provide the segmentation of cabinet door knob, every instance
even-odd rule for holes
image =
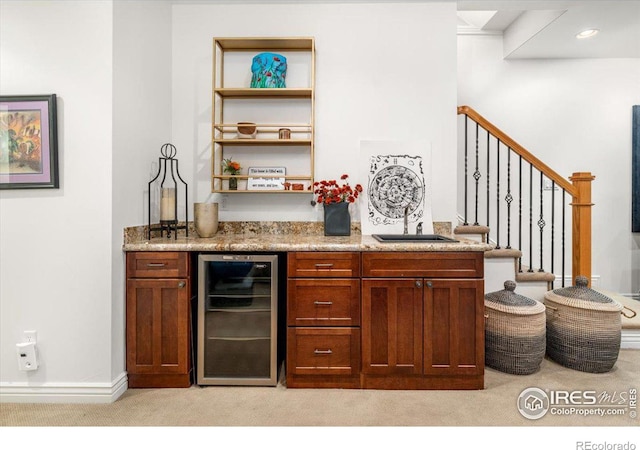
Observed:
[[[185,281],[181,281],[178,283],[178,287],[180,288],[184,288],[186,286],[186,282]]]
[[[428,288],[431,288],[433,285],[431,281],[428,281],[426,284]]]
[[[423,286],[422,285],[421,281],[415,281],[415,287],[419,288]]]

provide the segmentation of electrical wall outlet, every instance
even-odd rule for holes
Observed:
[[[37,341],[37,331],[33,330],[29,331],[24,331],[24,342],[29,343],[33,342],[35,344]]]
[[[16,343],[17,356],[18,360],[18,369],[21,371],[29,371],[36,370],[38,367],[36,352],[36,346],[35,342]]]

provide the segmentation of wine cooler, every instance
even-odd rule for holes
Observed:
[[[200,254],[198,258],[197,371],[197,383],[201,385],[277,385],[277,355],[278,255],[208,254]]]

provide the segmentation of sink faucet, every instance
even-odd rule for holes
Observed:
[[[408,216],[409,206],[407,206],[404,210],[404,225],[403,234],[406,235],[408,234]]]
[[[416,231],[416,235],[421,235],[423,234],[422,225],[423,225],[422,222],[420,222],[417,224]]]

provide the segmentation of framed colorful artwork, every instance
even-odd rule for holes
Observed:
[[[58,156],[57,139],[57,119],[56,94],[48,95],[0,96],[0,189],[59,188]]]

